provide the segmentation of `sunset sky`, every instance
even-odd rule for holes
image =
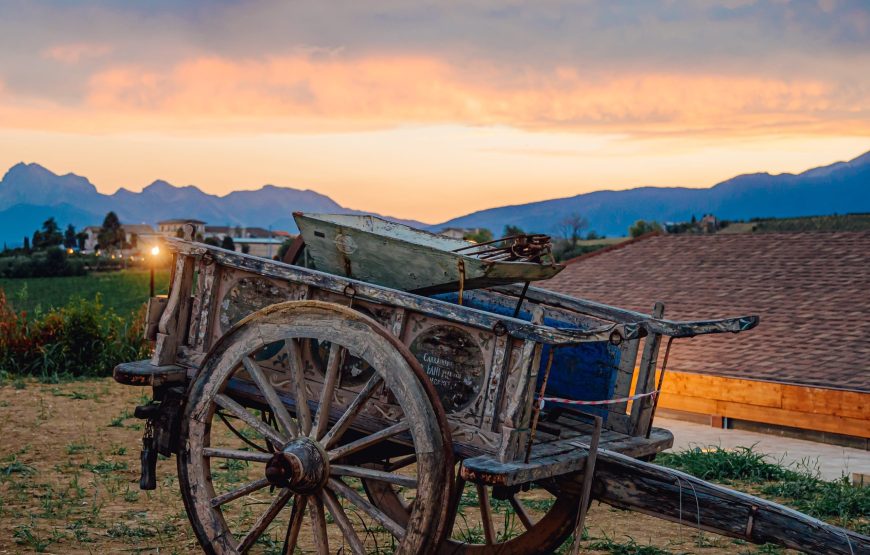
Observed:
[[[797,171],[854,157],[870,149],[870,4],[867,0],[562,2],[546,1],[401,2],[386,0],[334,2],[126,1],[0,1],[0,172],[20,161],[40,163],[55,172],[84,174],[103,192],[140,189],[157,178],[218,194],[270,184],[315,189],[348,207],[434,222],[487,207],[642,185],[705,187],[740,173]]]

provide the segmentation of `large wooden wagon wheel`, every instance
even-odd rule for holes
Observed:
[[[452,483],[447,476],[454,463],[444,413],[420,366],[408,350],[372,319],[349,308],[317,301],[296,301],[270,306],[244,319],[223,336],[204,361],[199,376],[192,385],[182,427],[182,448],[178,458],[180,485],[188,515],[202,547],[211,554],[240,553],[265,547],[282,548],[282,552],[351,553],[383,552],[426,553],[436,549],[444,530]],[[399,522],[365,499],[360,479],[400,488],[404,497],[412,499]],[[328,346],[328,360],[318,399],[312,399],[306,388],[301,347],[306,341]],[[343,404],[336,402],[342,357],[355,356],[373,369],[371,377]],[[288,351],[287,388],[275,387],[275,376],[255,362],[257,352],[280,340]],[[383,458],[384,453],[401,454],[410,462],[403,473],[371,469],[370,460]],[[365,409],[376,398],[386,399],[402,412],[386,425]]]
[[[467,484],[458,477],[453,495],[461,496],[454,499],[448,524],[453,526],[452,532],[441,547],[438,553],[462,555],[527,555],[552,553],[567,540],[573,531],[579,508],[580,497],[577,488],[567,484],[549,483],[546,488],[538,487],[528,491],[498,489],[481,485]],[[369,499],[391,517],[401,522],[410,515],[410,506],[400,491],[391,484],[372,480],[363,480]],[[377,468],[393,472],[402,463],[400,459],[397,463],[382,462]],[[462,510],[466,502],[471,505]]]

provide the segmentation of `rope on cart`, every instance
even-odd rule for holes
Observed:
[[[616,404],[636,400],[642,398],[654,396],[658,395],[661,392],[658,390],[654,390],[652,391],[627,397],[605,400],[577,400],[555,397],[539,397],[540,404],[540,408],[542,411],[546,402],[551,402],[568,404],[573,405],[603,405]]]

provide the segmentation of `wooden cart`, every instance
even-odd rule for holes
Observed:
[[[533,288],[505,287],[467,292],[461,306],[452,292],[426,297],[185,240],[168,240],[174,259],[169,296],[149,303],[149,332],[156,343],[153,359],[118,365],[114,375],[120,383],[153,387],[153,402],[136,408],[136,415],[146,420],[141,487],[154,489],[156,454],[176,455],[179,484],[189,518],[202,548],[209,553],[239,553],[276,545],[284,551],[429,553],[550,553],[566,540],[591,496],[612,504],[651,512],[650,487],[661,489],[661,517],[676,519],[674,474],[644,462],[673,443],[669,431],[652,427],[656,370],[662,339],[747,330],[758,324],[756,316],[688,323],[664,320],[661,303],[648,316]],[[755,541],[771,541],[770,527],[761,526],[772,505],[752,498],[751,524],[732,534]],[[471,531],[462,509],[468,502],[466,491],[477,492],[481,526]],[[698,508],[699,525],[728,534],[713,516]],[[616,403],[577,406],[555,399],[567,397]],[[819,523],[831,537],[846,533]],[[864,541],[853,533],[852,545]]]

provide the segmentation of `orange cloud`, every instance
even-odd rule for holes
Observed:
[[[0,93],[0,117],[7,127],[93,133],[150,131],[196,133],[332,132],[414,125],[453,124],[477,126],[499,125],[521,129],[603,132],[639,136],[660,136],[693,134],[736,135],[783,132],[857,135],[870,133],[870,98],[858,88],[848,88],[833,81],[805,78],[779,79],[718,73],[664,72],[585,72],[572,67],[540,68],[507,68],[489,63],[470,63],[461,67],[434,57],[394,56],[351,58],[299,54],[260,61],[209,57],[189,59],[164,69],[148,69],[134,65],[114,66],[96,73],[87,83],[87,95],[81,106],[17,100],[13,95]]]
[[[98,58],[107,55],[112,51],[112,47],[107,44],[83,43],[72,43],[52,47],[47,49],[43,53],[43,57],[52,60],[67,64],[74,64],[84,59],[91,58]]]
[[[605,128],[618,132],[725,130],[804,126],[809,128],[840,119],[843,112],[868,113],[870,101],[859,94],[847,99],[833,83],[810,79],[781,79],[693,73],[584,74],[573,68],[506,70],[483,64],[460,68],[434,58],[397,57],[313,60],[305,57],[284,57],[261,61],[238,61],[211,57],[186,61],[165,72],[147,71],[132,67],[110,69],[93,77],[88,102],[93,110],[170,117],[176,122],[205,123],[237,122],[269,128],[332,121],[351,125],[388,126],[402,124],[458,123],[476,125],[504,125],[522,128]],[[851,121],[839,121],[843,125],[854,125]]]

